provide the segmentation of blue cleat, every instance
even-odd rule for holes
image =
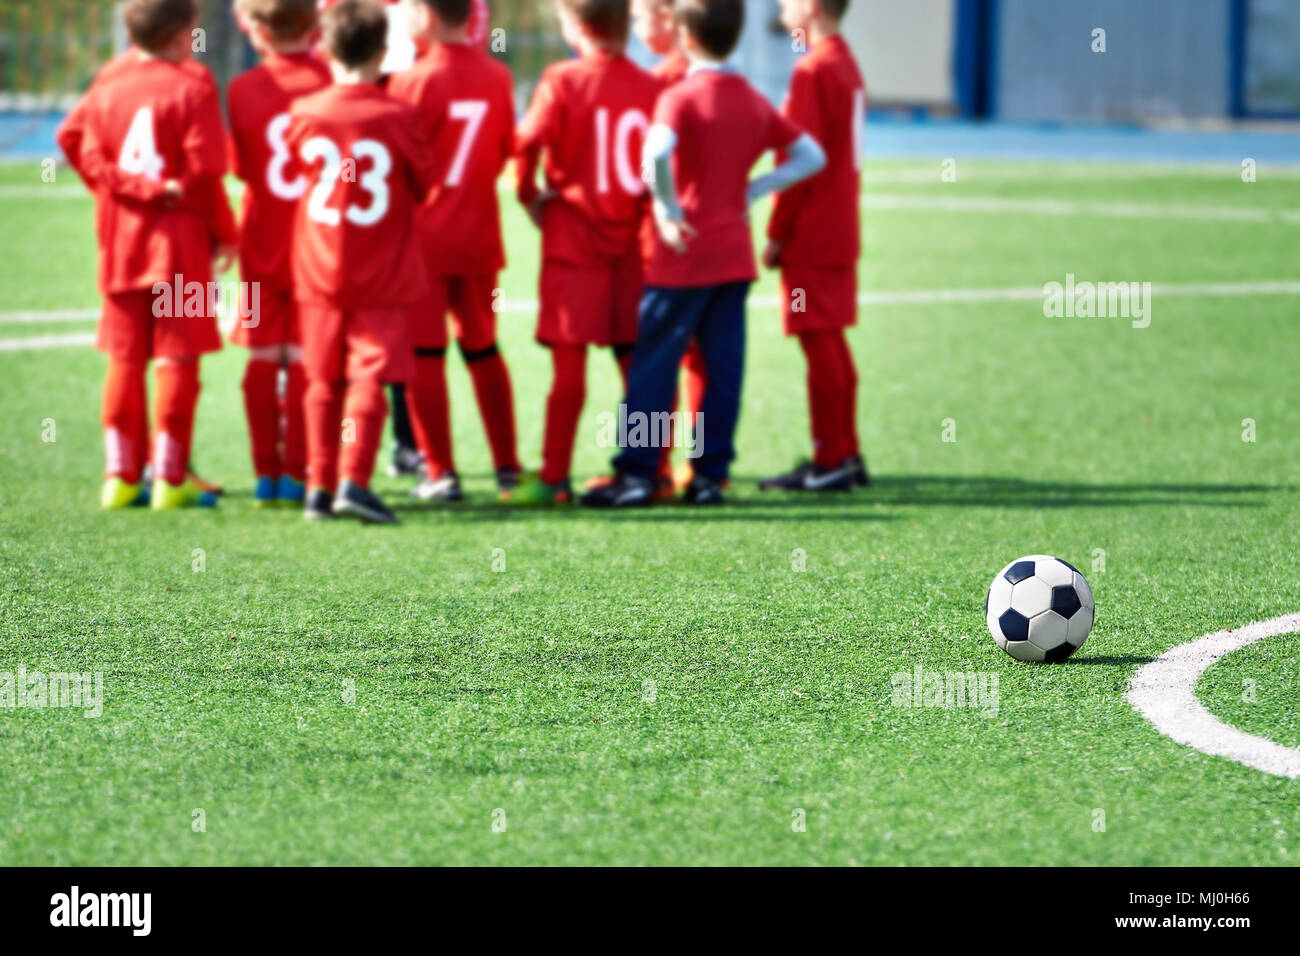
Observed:
[[[278,498],[281,505],[294,508],[303,506],[306,496],[306,489],[305,482],[298,481],[287,475],[283,475],[279,480],[278,491]]]
[[[257,478],[254,496],[254,508],[261,508],[273,507],[277,503],[279,495],[279,487],[277,479],[267,476]]]

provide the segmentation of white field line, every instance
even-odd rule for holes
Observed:
[[[939,197],[884,193],[867,193],[862,199],[863,207],[890,210],[917,210],[962,213],[1003,213],[1037,215],[1264,223],[1300,225],[1300,211],[1222,206],[1180,206],[1126,202],[1105,202],[1043,199],[1015,199],[995,197]]]
[[[995,289],[961,289],[871,292],[859,293],[857,302],[861,307],[984,303],[1043,300],[1043,288],[1029,286]],[[1154,284],[1151,294],[1168,297],[1241,297],[1245,296],[1300,295],[1300,279],[1234,283]],[[0,312],[0,326],[12,324],[80,323],[97,321],[99,314],[96,310],[69,310]],[[0,351],[53,348],[91,344],[94,336],[72,335],[0,339]],[[500,311],[507,314],[536,314],[538,302],[532,299],[506,299]],[[750,308],[771,309],[782,307],[781,298],[771,295],[754,295],[749,300]]]
[[[1173,648],[1137,671],[1128,687],[1127,700],[1159,731],[1177,742],[1215,756],[1221,756],[1269,774],[1300,780],[1300,749],[1285,747],[1230,726],[1216,719],[1195,696],[1195,688],[1200,675],[1222,657],[1265,638],[1300,631],[1300,612],[1208,635]]]

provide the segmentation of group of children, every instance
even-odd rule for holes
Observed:
[[[748,215],[757,198],[778,192],[762,263],[781,270],[786,332],[799,337],[808,362],[814,458],[762,488],[845,490],[868,481],[855,433],[856,374],[843,331],[855,322],[860,134],[866,104],[863,83],[838,26],[849,0],[782,0],[782,23],[809,48],[797,66],[786,107],[779,112],[727,65],[744,25],[744,0],[556,0],[563,34],[577,56],[545,70],[522,122],[516,124],[511,73],[483,48],[486,14],[482,0],[403,0],[418,59],[409,71],[381,77],[390,20],[377,0],[293,0],[235,0],[236,12],[262,62],[229,85],[227,129],[213,76],[188,56],[198,15],[196,0],[130,0],[124,14],[132,48],[106,67],[60,129],[60,146],[95,194],[104,308],[97,343],[109,356],[102,410],[108,461],[103,507],[186,507],[212,503],[189,467],[200,356],[222,345],[211,307],[173,315],[158,304],[183,300],[175,285],[206,287],[239,256],[242,294],[233,341],[250,349],[243,387],[259,503],[301,503],[309,519],[349,516],[378,524],[397,520],[370,486],[389,408],[384,386],[399,383],[425,472],[413,495],[429,502],[462,498],[453,455],[445,360],[453,336],[470,372],[504,499],[525,506],[573,501],[570,468],[582,409],[588,348],[612,348],[626,385],[620,420],[677,420],[679,374],[686,379],[684,421],[693,430],[691,474],[673,478],[669,440],[623,440],[611,477],[590,481],[581,500],[591,506],[629,507],[677,495],[693,505],[721,502],[733,458],[744,362],[746,294],[758,275]],[[538,337],[554,360],[540,472],[526,475],[518,459],[511,378],[495,339],[500,273],[505,266],[497,183],[510,162],[517,166],[517,196],[542,234]],[[624,55],[632,26],[662,64],[645,72]],[[246,184],[238,223],[222,183],[228,169]],[[155,363],[154,440],[149,439],[146,370]],[[749,180],[757,160],[773,150],[780,158],[772,173]]]

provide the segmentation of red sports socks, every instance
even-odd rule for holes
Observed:
[[[155,413],[156,431],[153,460],[155,476],[176,487],[184,483],[190,457],[195,412],[200,388],[198,360],[165,361],[155,362],[156,393],[155,398]]]
[[[301,362],[292,362],[287,366],[285,395],[282,403],[279,391],[280,362],[252,359],[248,364],[242,385],[255,474],[260,477],[278,477],[286,475],[300,481],[304,479],[306,463],[304,413],[303,409],[306,381]]]
[[[849,458],[860,454],[856,424],[856,404],[858,376],[843,330],[820,330],[800,333],[799,339],[807,360],[811,426],[815,463],[824,468],[836,468]]]
[[[455,471],[446,369],[445,349],[417,351],[415,380],[406,387],[406,400],[417,444],[424,456],[429,478],[435,480],[447,473]]]
[[[118,477],[129,484],[139,484],[149,454],[146,372],[148,363],[126,362],[110,358],[103,391],[102,422],[105,433],[106,459],[106,478]]]
[[[574,446],[580,418],[586,397],[585,387],[587,351],[585,346],[554,345],[551,349],[554,371],[553,383],[547,399],[541,479],[548,484],[555,485],[570,476]]]
[[[511,378],[504,360],[495,344],[480,350],[471,350],[461,345],[467,367],[472,379],[478,405],[482,416],[496,469],[521,470],[517,452],[517,439]]]

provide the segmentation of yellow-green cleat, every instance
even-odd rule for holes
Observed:
[[[154,482],[150,506],[155,510],[175,510],[187,508],[208,508],[215,507],[217,503],[217,496],[210,492],[201,490],[197,483],[189,478],[180,485],[172,485],[163,480],[159,479]]]
[[[525,476],[509,493],[509,497],[502,499],[508,504],[515,507],[551,507],[571,504],[573,499],[571,485],[568,479],[554,485],[544,482],[538,474]]]
[[[135,506],[141,494],[141,485],[128,483],[120,477],[113,477],[106,480],[101,493],[101,507],[106,510],[121,510]]]

